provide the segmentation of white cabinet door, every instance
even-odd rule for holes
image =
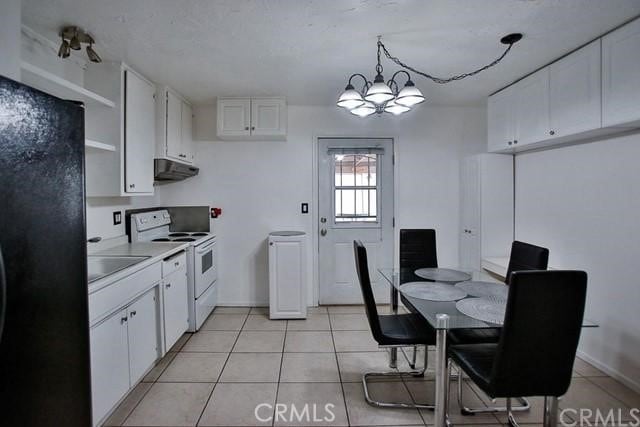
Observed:
[[[129,356],[129,368],[131,384],[136,383],[159,356],[158,345],[158,323],[156,299],[156,288],[153,288],[128,307],[128,334]]]
[[[93,420],[96,425],[106,415],[127,391],[130,385],[129,378],[129,368],[127,330],[127,318],[126,309],[111,316],[91,329],[90,334],[92,391]]]
[[[165,348],[168,351],[183,334],[187,329],[189,325],[187,282],[186,268],[180,268],[163,279],[163,287]]]
[[[640,107],[638,103],[640,96],[640,18],[602,37],[603,107],[602,116],[603,126],[614,126],[640,120]]]
[[[223,99],[218,100],[217,131],[219,136],[249,136],[251,133],[250,129],[251,123],[251,102],[250,98],[232,99]]]
[[[181,156],[182,152],[182,101],[174,94],[170,91],[166,91],[166,153],[167,157],[177,160],[183,160]]]
[[[554,137],[565,136],[600,128],[601,124],[601,57],[600,40],[596,40],[590,44],[554,63],[549,66],[549,74],[550,96],[549,101],[551,130],[555,133]]]
[[[550,138],[549,109],[549,68],[546,67],[527,77],[513,85],[515,105],[515,136],[514,145],[519,146],[541,141]]]
[[[181,142],[182,150],[182,161],[189,163],[193,163],[194,157],[192,146],[192,121],[193,115],[192,108],[189,104],[182,102],[181,118],[182,138]]]
[[[251,134],[254,136],[281,136],[286,135],[286,105],[284,99],[274,98],[251,98]]]
[[[514,135],[513,90],[509,87],[489,97],[487,106],[488,124],[488,151],[492,152],[504,150],[511,147],[514,139]]]
[[[269,310],[271,319],[294,318],[306,318],[306,294],[304,285],[305,281],[305,235],[288,238],[269,238],[269,281],[270,293]]]
[[[153,163],[155,144],[155,87],[148,82],[129,70],[124,70],[126,96],[125,101],[125,121],[124,125],[125,147],[125,166],[124,193],[153,193],[154,172]]]

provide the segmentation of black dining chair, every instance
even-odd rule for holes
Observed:
[[[421,370],[403,371],[396,370],[383,372],[365,372],[362,379],[366,402],[373,406],[391,408],[416,408],[433,409],[434,405],[418,403],[386,402],[373,400],[369,393],[367,380],[372,377],[409,376],[422,376],[426,368],[426,356],[428,352],[426,346],[436,344],[435,332],[424,319],[414,314],[403,314],[379,315],[370,280],[366,248],[360,241],[353,241],[356,269],[364,301],[367,318],[373,337],[380,347],[387,349],[405,347],[425,346],[425,365]]]
[[[505,284],[509,284],[512,273],[516,271],[546,270],[548,265],[549,249],[528,243],[515,240],[512,244],[509,262],[505,279]],[[485,329],[461,329],[453,330],[448,333],[448,341],[453,344],[471,344],[496,343],[500,340],[501,328],[489,328]],[[477,413],[496,412],[506,412],[508,408],[494,406],[473,408],[462,405],[462,389],[458,389],[458,396],[461,404],[460,407],[463,414],[469,415]],[[526,411],[530,409],[530,405],[527,399],[522,397],[515,397],[520,404],[512,407],[512,411]]]
[[[414,274],[415,270],[421,268],[434,268],[438,267],[436,244],[436,231],[433,229],[401,229],[399,236],[399,253],[400,283],[405,283],[413,281],[424,281],[426,280]]]
[[[511,276],[503,329],[498,343],[452,345],[447,349],[450,360],[469,376],[478,387],[491,398],[507,398],[507,410],[509,422],[512,426],[517,426],[511,408],[511,396],[545,396],[545,417],[545,421],[557,419],[557,398],[567,392],[571,381],[573,365],[583,322],[587,284],[587,274],[582,271],[557,271],[515,271]],[[462,375],[458,375],[458,383],[462,382]]]

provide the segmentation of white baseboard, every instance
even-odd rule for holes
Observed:
[[[618,371],[594,359],[590,356],[583,352],[579,350],[577,352],[577,356],[613,378],[617,380],[633,390],[638,393],[640,393],[640,383],[632,380],[624,375]]]
[[[269,304],[263,301],[244,301],[240,302],[232,301],[220,301],[215,305],[223,307],[225,306],[228,307],[268,307]]]

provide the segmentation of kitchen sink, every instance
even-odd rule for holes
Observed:
[[[90,255],[87,262],[88,268],[88,282],[90,283],[97,280],[131,266],[150,258],[147,256],[104,256]]]

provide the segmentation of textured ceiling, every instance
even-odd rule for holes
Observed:
[[[525,37],[500,65],[475,77],[445,85],[437,85],[417,76],[413,78],[432,104],[451,105],[478,104],[490,93],[628,20],[640,13],[639,0],[355,0],[32,0],[23,0],[23,23],[49,38],[57,39],[57,30],[64,24],[75,24],[87,29],[97,40],[96,49],[104,59],[125,61],[156,82],[168,84],[196,103],[210,103],[216,95],[286,95],[290,104],[313,105],[332,105],[351,73],[361,72],[373,78],[376,55],[376,36],[380,34],[391,53],[413,66],[436,75],[464,72],[489,62],[501,53],[500,37],[511,32],[523,32]],[[387,79],[398,68],[384,61]]]

